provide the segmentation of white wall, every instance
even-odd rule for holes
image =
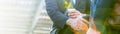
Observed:
[[[37,24],[34,26],[34,29],[33,34],[50,34],[51,29],[52,31],[52,26],[53,24],[48,15],[46,11],[45,2],[45,0],[41,0],[40,4],[38,8],[40,10],[37,10],[38,13],[36,17],[38,17],[38,18],[35,23]],[[39,13],[39,11],[40,11],[40,12]]]
[[[31,26],[33,17],[35,13],[36,8],[38,1],[39,0],[0,0],[0,34],[28,34]]]

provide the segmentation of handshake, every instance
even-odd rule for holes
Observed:
[[[84,15],[77,10],[73,9],[69,9],[67,10],[67,14],[69,18],[66,22],[67,24],[67,25],[71,27],[73,32],[76,34],[100,34],[100,33],[91,28],[88,28],[89,24],[87,20],[83,18]],[[95,24],[93,22],[93,26],[95,26]],[[96,28],[97,27],[95,27],[95,28]]]

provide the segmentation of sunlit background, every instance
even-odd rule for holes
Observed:
[[[45,9],[45,2],[44,1],[46,0],[0,0],[0,34],[49,34],[52,28],[52,22],[48,16]]]

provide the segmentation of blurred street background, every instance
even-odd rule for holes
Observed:
[[[0,0],[0,34],[49,34],[52,28],[52,22],[48,16],[45,9],[45,5],[44,1],[46,0]]]

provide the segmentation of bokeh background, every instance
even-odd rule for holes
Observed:
[[[50,32],[52,29],[52,22],[48,16],[45,9],[45,2],[44,1],[46,0],[0,0],[0,34],[50,34]]]

